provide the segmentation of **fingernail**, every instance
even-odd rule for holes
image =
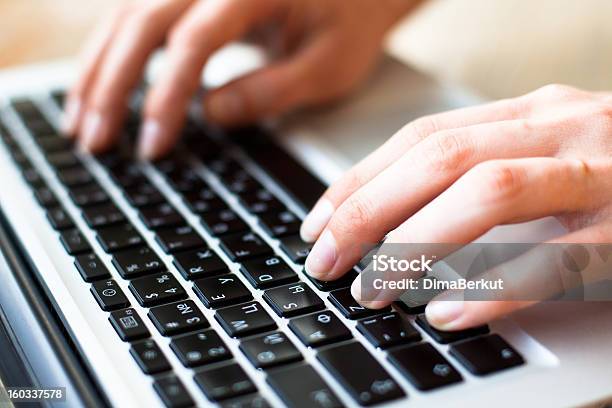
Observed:
[[[81,145],[85,150],[90,152],[96,149],[100,144],[102,126],[102,116],[97,112],[88,112],[85,116],[83,128],[83,132],[81,141]]]
[[[138,155],[140,159],[149,160],[153,159],[158,156],[160,151],[161,129],[159,122],[154,120],[147,119],[142,126],[139,133]]]
[[[452,328],[454,322],[462,315],[464,308],[464,301],[431,301],[426,308],[426,315],[428,322],[443,330]]]
[[[235,90],[228,89],[213,95],[212,94],[207,103],[207,118],[215,122],[228,123],[240,120],[244,115],[244,101],[241,95]]]
[[[332,216],[334,211],[334,207],[330,201],[326,199],[320,199],[306,216],[301,226],[300,231],[301,238],[306,242],[314,242],[328,223]]]
[[[80,113],[81,107],[81,101],[77,99],[73,99],[68,101],[65,107],[62,117],[61,122],[61,126],[62,132],[64,136],[72,136],[76,132],[77,120]]]
[[[307,272],[314,277],[320,279],[327,275],[333,267],[337,258],[337,245],[332,233],[329,231],[325,231],[317,241],[313,247],[306,260],[305,266]]]

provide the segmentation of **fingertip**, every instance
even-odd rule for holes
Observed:
[[[327,199],[322,197],[315,205],[305,218],[300,228],[300,237],[306,242],[312,243],[317,239],[331,218],[334,212],[334,205]]]
[[[68,99],[64,107],[63,112],[61,119],[60,128],[62,135],[66,137],[71,138],[76,136],[79,118],[81,114],[82,106],[81,100],[76,98]]]
[[[207,96],[204,102],[204,106],[206,118],[210,121],[222,125],[231,125],[245,121],[247,115],[246,106],[243,95],[232,87],[214,92]]]
[[[465,311],[465,302],[458,300],[449,300],[445,301],[431,301],[426,308],[425,313],[427,320],[431,325],[440,330],[456,330],[464,328],[465,324],[466,323],[461,321]]]
[[[99,112],[91,111],[85,114],[81,133],[80,146],[83,151],[90,153],[94,153],[100,149],[103,141],[101,140],[103,136],[102,134],[103,120],[102,116]]]
[[[163,135],[162,128],[158,120],[146,119],[141,127],[139,132],[137,152],[138,157],[143,160],[153,160],[163,155],[165,151],[165,147],[163,141]]]

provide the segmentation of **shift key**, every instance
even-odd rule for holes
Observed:
[[[390,375],[366,349],[363,345],[354,342],[325,349],[318,353],[317,357],[321,362],[344,387],[349,394],[361,405],[368,406],[404,397],[405,394],[394,379]]]

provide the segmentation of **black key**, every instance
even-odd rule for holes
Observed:
[[[124,163],[112,168],[110,174],[113,180],[125,190],[134,189],[135,196],[128,196],[128,200],[134,205],[134,203],[146,202],[148,193],[154,194],[147,179],[143,176],[138,166],[134,163],[126,164]],[[141,191],[138,187],[142,185],[147,185],[144,192],[144,197],[140,195]]]
[[[134,343],[130,349],[130,353],[136,361],[139,366],[145,374],[155,374],[171,370],[171,367],[167,359],[157,344],[152,340],[146,340],[140,342]]]
[[[90,289],[96,300],[102,309],[102,310],[107,311],[129,307],[129,302],[124,293],[114,280],[110,279],[111,280],[97,281],[93,283]]]
[[[264,292],[264,298],[280,317],[289,317],[307,313],[314,311],[319,310],[324,308],[324,303],[314,291],[309,286],[302,282],[291,284],[275,288],[269,289]]]
[[[405,393],[383,367],[369,353],[363,345],[354,342],[329,348],[318,352],[317,357],[321,362],[344,387],[349,394],[361,405],[368,406],[404,397]]]
[[[143,245],[145,241],[131,223],[119,224],[121,225],[110,226],[102,228],[97,231],[97,238],[105,252],[113,252],[133,247]]]
[[[279,257],[275,256],[269,256],[254,259],[243,262],[240,270],[253,286],[258,289],[263,289],[278,286],[297,281],[299,276]]]
[[[293,262],[300,264],[304,263],[309,253],[312,248],[313,244],[307,243],[302,240],[299,235],[290,235],[280,239],[281,248],[289,257]]]
[[[125,216],[115,204],[111,203],[110,203],[83,208],[83,217],[90,228],[98,228],[115,224],[125,221]]]
[[[163,227],[168,227],[181,225],[185,222],[182,216],[168,203],[163,203],[155,206],[144,208],[140,211],[140,218],[149,229],[157,229]]]
[[[406,291],[398,298],[395,304],[405,312],[412,315],[416,315],[424,313],[427,305],[433,298],[444,290],[438,289],[424,290],[422,289],[417,291]],[[422,281],[426,279],[430,281],[437,281],[437,278],[430,276],[426,276],[419,279],[419,281]],[[419,282],[419,288],[423,288],[423,282]]]
[[[109,201],[109,197],[107,193],[102,188],[98,183],[91,183],[86,185],[70,188],[69,194],[71,198],[76,205],[80,207],[85,207],[98,204],[104,203]]]
[[[267,233],[274,237],[279,237],[296,234],[299,232],[301,221],[295,214],[288,210],[277,212],[272,212],[260,215],[260,225],[265,229]]]
[[[278,326],[258,302],[254,301],[243,304],[229,307],[221,309],[216,312],[215,317],[230,336],[235,337],[241,337],[266,331],[273,330]]]
[[[51,166],[57,169],[62,169],[78,165],[80,164],[80,161],[75,154],[71,151],[61,151],[59,152],[51,153],[46,156],[47,160]]]
[[[145,181],[145,182],[136,184],[124,190],[126,197],[131,205],[137,207],[141,207],[163,203],[165,200],[163,196],[155,186],[150,183]]]
[[[446,344],[489,333],[489,329],[487,325],[485,325],[469,329],[458,331],[444,331],[438,330],[429,325],[426,319],[425,315],[419,315],[416,320],[417,324],[431,336],[438,343]]]
[[[147,307],[167,303],[185,298],[186,294],[184,290],[180,285],[174,276],[169,273],[160,274],[139,278],[131,281],[129,287],[132,292],[141,306]]]
[[[302,360],[303,358],[299,351],[287,337],[283,332],[274,332],[246,340],[242,341],[240,347],[241,351],[245,354],[251,363],[257,368],[267,368]]]
[[[34,188],[42,187],[45,183],[41,175],[35,168],[24,165],[22,171],[22,175],[24,179],[28,184]]]
[[[59,108],[63,108],[66,94],[63,90],[58,90],[51,92],[51,97],[55,102]]]
[[[66,138],[60,137],[43,137],[37,139],[38,146],[47,154],[57,152],[63,151],[67,151],[73,148],[73,144],[72,140]],[[41,131],[37,130],[37,134]]]
[[[211,235],[219,236],[241,232],[249,229],[248,225],[233,211],[230,209],[226,209],[214,212],[210,212],[202,215],[202,224]]]
[[[129,279],[146,274],[160,271],[165,269],[165,265],[162,261],[152,249],[148,247],[141,247],[136,249],[117,252],[113,255],[113,264],[119,272],[122,278]]]
[[[155,381],[154,388],[162,400],[162,401],[167,408],[183,408],[192,407],[195,403],[189,394],[186,388],[176,376],[167,377],[161,378]]]
[[[80,274],[84,281],[89,282],[104,279],[110,278],[110,273],[106,267],[93,252],[89,254],[80,255],[75,258],[75,265]]]
[[[184,197],[184,201],[192,211],[201,214],[226,208],[227,206],[211,189],[206,188],[200,191],[186,194]]]
[[[229,359],[232,357],[232,353],[226,346],[217,333],[213,329],[209,329],[190,334],[178,336],[173,339],[170,345],[172,349],[178,357],[182,364],[187,367],[193,367]]]
[[[186,225],[174,228],[166,228],[158,230],[156,234],[156,239],[162,248],[166,253],[173,254],[181,251],[203,247],[207,247],[206,243],[200,235],[190,226]]]
[[[202,189],[206,188],[206,183],[200,179],[198,175],[190,169],[186,169],[177,173],[171,174],[168,180],[173,189],[181,193],[191,193],[196,192]]]
[[[461,362],[469,371],[476,375],[480,376],[517,366],[522,365],[524,361],[521,355],[511,346],[496,333],[467,340],[451,345],[449,349],[451,355]]]
[[[298,365],[272,370],[268,373],[267,380],[268,383],[280,397],[287,406],[293,408],[341,408],[343,405],[332,390],[312,367],[308,365]]]
[[[462,381],[462,376],[430,343],[422,343],[414,345],[398,348],[389,351],[388,358],[407,378],[415,387],[421,390],[429,390]]]
[[[200,279],[195,280],[193,288],[195,292],[207,308],[217,308],[245,302],[252,299],[251,293],[245,285],[240,280],[236,275],[232,274],[223,275]]]
[[[14,99],[10,101],[11,107],[15,110],[24,122],[26,122],[37,119],[42,118],[44,119],[40,111],[37,107],[34,102],[28,99]]]
[[[247,194],[240,195],[240,200],[243,206],[250,212],[256,214],[262,214],[271,211],[283,209],[283,204],[271,194],[268,190],[260,189],[260,190]]]
[[[150,310],[148,315],[162,335],[167,336],[171,336],[185,332],[208,328],[209,324],[205,317],[192,300],[188,300],[155,307]]]
[[[263,186],[249,174],[248,174],[246,170],[242,169],[227,175],[223,177],[224,184],[228,190],[236,194],[240,195],[249,193],[263,188]]]
[[[353,269],[338,279],[331,281],[324,281],[315,279],[311,275],[304,271],[304,273],[313,283],[319,290],[328,292],[333,290],[345,288],[349,288],[359,273],[354,269]]]
[[[220,404],[221,408],[270,408],[270,406],[266,400],[261,396],[257,394],[248,395],[239,397],[224,401]]]
[[[58,206],[59,207],[54,207],[47,210],[47,217],[52,227],[57,230],[61,230],[71,228],[75,226],[72,219],[66,212],[63,208]]]
[[[214,401],[218,401],[257,391],[257,388],[244,371],[237,363],[198,372],[194,378],[197,383],[208,398]]]
[[[93,178],[87,169],[81,166],[77,166],[58,170],[57,174],[59,179],[65,186],[70,187],[74,187],[84,185],[92,182]]]
[[[62,244],[66,250],[70,255],[75,255],[92,251],[91,247],[88,242],[82,234],[78,229],[71,229],[60,232],[60,240]]]
[[[392,310],[388,307],[381,309],[368,309],[358,303],[353,297],[350,291],[350,288],[341,289],[330,292],[329,299],[347,319],[359,319],[384,313],[390,312]]]
[[[54,193],[48,187],[43,185],[44,186],[39,187],[34,190],[34,194],[36,199],[40,205],[46,208],[52,207],[58,205],[58,201]]]
[[[150,337],[150,334],[140,317],[134,309],[128,308],[112,312],[109,317],[109,320],[123,341],[132,341]]]
[[[241,261],[253,258],[255,257],[267,255],[272,253],[272,249],[264,242],[262,238],[257,235],[253,232],[248,232],[243,234],[228,235],[221,238],[221,245],[223,249],[228,255],[232,261]]]
[[[384,349],[397,345],[410,343],[419,341],[421,337],[417,330],[409,323],[403,320],[398,313],[391,313],[386,315],[365,319],[358,322],[357,327],[360,332],[376,347]]]
[[[176,254],[173,262],[181,274],[184,278],[190,280],[222,274],[229,272],[228,267],[218,255],[210,249],[200,249],[198,250]]]
[[[292,319],[289,323],[289,327],[306,346],[315,347],[319,347],[324,345],[349,339],[353,337],[351,333],[345,325],[330,311],[322,311],[313,314]]]

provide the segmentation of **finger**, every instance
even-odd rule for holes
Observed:
[[[168,49],[168,62],[164,73],[147,95],[144,114],[145,120],[139,139],[139,154],[145,158],[154,158],[164,153],[175,141],[186,114],[188,103],[201,83],[201,73],[205,62],[212,52],[224,45],[243,36],[256,25],[278,13],[285,2],[281,0],[212,0],[214,1],[197,2],[181,20],[170,37]]]
[[[312,249],[306,262],[307,271],[319,279],[334,279],[352,267],[362,255],[355,245],[379,242],[389,232],[445,190],[456,180],[474,166],[487,160],[536,156],[549,156],[555,153],[555,141],[559,134],[549,125],[526,124],[522,119],[476,125],[458,129],[445,130],[432,135],[416,145],[383,171],[348,197],[334,212],[323,233]]]
[[[373,152],[344,174],[342,178],[329,187],[322,197],[307,216],[302,225],[300,232],[303,239],[308,242],[314,242],[328,223],[334,211],[353,193],[371,180],[390,165],[411,148],[429,136],[440,131],[466,127],[484,123],[523,118],[529,114],[529,106],[524,98],[518,98],[498,101],[483,105],[459,109],[420,118],[407,125],[395,134],[379,148]]]
[[[602,195],[600,188],[604,187],[595,175],[598,171],[586,165],[583,161],[572,159],[540,158],[489,161],[478,165],[463,176],[447,190],[389,234],[384,243],[469,243],[497,225],[527,221],[545,216],[585,210],[592,207],[597,197]],[[362,291],[362,279],[358,278],[352,285],[353,294],[366,306],[370,300],[377,300],[376,306],[387,304],[395,299],[402,291],[378,290]],[[403,274],[398,272],[397,277],[403,279]],[[367,293],[368,298],[363,297],[362,292]]]
[[[100,63],[117,28],[121,23],[128,9],[125,7],[116,10],[105,18],[97,27],[85,46],[80,57],[81,62],[81,66],[79,70],[79,75],[69,91],[65,103],[61,126],[63,134],[70,137],[75,136],[81,119],[83,104],[86,99],[91,85],[95,78]]]
[[[612,235],[609,224],[597,224],[566,235],[560,238],[540,245],[523,255],[483,273],[481,278],[487,281],[501,280],[504,284],[503,290],[477,294],[479,301],[469,300],[470,296],[463,292],[457,291],[444,293],[433,299],[426,308],[427,319],[433,325],[442,330],[460,330],[484,324],[543,300],[574,292],[577,288],[606,279],[612,278],[611,269],[612,258],[606,256],[612,249],[611,243]],[[583,300],[590,300],[583,294]]]
[[[116,140],[120,133],[119,128],[126,110],[126,101],[131,91],[142,76],[143,69],[150,54],[163,40],[172,23],[179,17],[191,2],[191,0],[159,0],[140,7],[126,16],[122,25],[119,29],[113,42],[109,47],[102,62],[88,97],[84,121],[81,131],[81,145],[91,152],[98,152],[108,147]]]

